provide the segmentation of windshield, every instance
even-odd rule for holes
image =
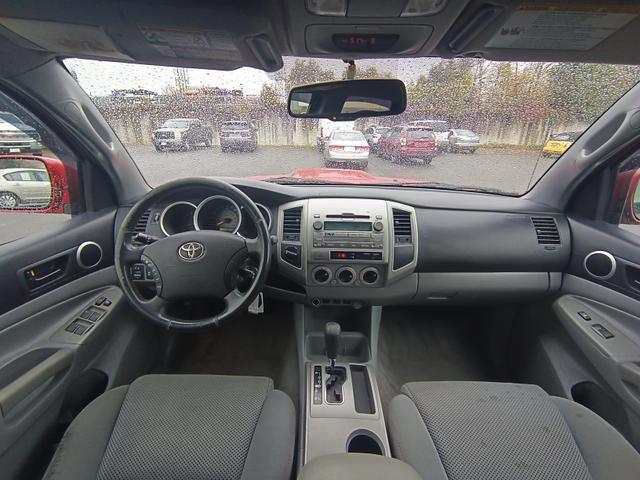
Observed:
[[[412,128],[407,130],[407,137],[412,138],[433,138],[434,136],[433,132],[431,130],[424,128]]]
[[[333,133],[332,139],[342,141],[365,141],[364,135],[359,132],[347,132],[339,131]]]
[[[456,129],[452,131],[457,135],[462,136],[475,136],[475,135],[472,131],[468,130],[460,129]]]
[[[227,130],[245,130],[249,128],[249,125],[245,122],[227,122],[223,123],[221,128]]]
[[[477,190],[516,196],[527,192],[582,132],[640,79],[640,68],[635,66],[596,64],[493,62],[477,59],[410,58],[363,60],[356,61],[356,78],[399,78],[407,87],[407,109],[402,115],[359,119],[354,122],[333,122],[322,119],[294,119],[287,114],[287,95],[292,86],[346,78],[346,64],[338,59],[285,58],[282,70],[270,73],[251,68],[223,71],[152,66],[89,60],[67,59],[65,65],[91,97],[127,149],[149,184],[155,186],[180,177],[205,176],[248,177],[282,183],[356,183],[416,187]],[[340,138],[368,142],[370,149],[347,149],[338,155],[325,148],[331,140]],[[375,137],[368,132],[384,133],[384,128],[409,126],[408,137],[434,137],[432,142],[406,142],[396,134]],[[137,92],[134,101],[123,96],[124,92]]]
[[[189,126],[189,122],[184,120],[168,120],[163,123],[161,128],[188,128]]]

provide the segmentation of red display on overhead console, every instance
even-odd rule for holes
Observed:
[[[332,37],[334,45],[340,50],[351,52],[383,52],[391,48],[398,41],[399,35],[395,34],[334,34]]]

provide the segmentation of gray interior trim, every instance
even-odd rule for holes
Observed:
[[[418,291],[412,302],[417,304],[428,303],[472,303],[477,304],[500,301],[510,301],[514,302],[539,298],[551,292],[550,273],[544,272],[432,272],[418,274]]]
[[[241,480],[279,480],[291,477],[293,462],[295,439],[296,413],[292,400],[284,393],[277,389],[269,393],[263,405],[247,456],[242,474]],[[279,439],[275,443],[273,439]]]
[[[9,384],[0,389],[0,411],[3,417],[7,417],[12,409],[47,381],[51,379],[70,367],[72,363],[74,355],[74,351],[67,349],[63,349],[57,351],[41,362],[36,365]]]
[[[590,410],[576,403],[562,398],[550,397],[562,414],[587,465],[593,480],[606,480],[610,479],[623,480],[636,480],[640,471],[640,454],[626,441],[624,437],[605,421]]]
[[[317,480],[352,479],[385,480],[391,479],[398,480],[420,480],[421,478],[412,467],[398,460],[386,457],[364,454],[352,453],[350,454],[335,454],[319,457],[306,464],[298,477],[298,480]],[[428,477],[436,480],[438,477]]]
[[[430,434],[422,418],[415,405],[406,395],[402,394],[393,398],[389,403],[387,420],[392,453],[395,457],[413,466],[425,480],[444,480],[448,478]]]

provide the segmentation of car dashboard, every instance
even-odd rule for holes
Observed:
[[[227,179],[256,203],[268,226],[272,239],[272,268],[264,293],[281,299],[315,306],[334,305],[378,305],[424,303],[446,304],[515,301],[540,297],[560,288],[562,271],[569,265],[570,233],[566,216],[525,199],[478,193],[427,189],[321,185],[284,185],[244,179]],[[258,232],[239,206],[227,196],[195,191],[178,191],[152,207],[137,222],[135,231],[161,237],[192,230],[219,230],[253,239]]]

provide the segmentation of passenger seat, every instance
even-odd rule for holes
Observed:
[[[388,423],[392,451],[395,457],[411,465],[426,480],[471,480],[480,479],[539,480],[640,479],[640,454],[610,425],[587,408],[563,398],[549,396],[539,386],[519,384],[470,382],[416,382],[403,385],[401,393],[389,402]]]

